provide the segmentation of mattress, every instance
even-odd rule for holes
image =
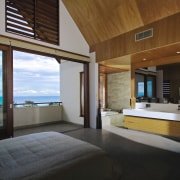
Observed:
[[[45,180],[47,179],[51,180],[55,179],[68,180],[82,180],[100,180],[102,179],[107,180],[111,180],[120,179],[120,172],[117,167],[112,160],[104,151],[97,147],[85,142],[76,139],[60,133],[54,132],[42,132],[18,137],[4,140],[0,140],[0,179],[8,180],[19,179],[17,180],[28,179],[41,179]]]

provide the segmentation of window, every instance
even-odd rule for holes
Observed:
[[[59,1],[57,0],[50,0],[52,1],[46,0],[6,0],[6,31],[27,37],[57,45],[59,44]]]
[[[138,97],[140,97],[144,96],[144,82],[138,82]]]
[[[142,74],[136,73],[136,97],[146,97],[151,98],[156,96],[156,76],[147,74]]]

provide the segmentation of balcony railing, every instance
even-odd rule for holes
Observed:
[[[41,103],[28,103],[14,104],[14,110],[13,108],[14,118],[14,127],[22,127],[32,125],[42,124],[46,123],[57,122],[62,120],[63,110],[62,106],[62,102],[45,102]]]
[[[62,105],[62,102],[44,102],[36,103],[29,101],[31,102],[19,103],[14,103],[14,108],[30,107],[36,107],[51,106],[58,106]]]

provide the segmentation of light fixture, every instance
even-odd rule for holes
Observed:
[[[180,51],[177,51],[176,54],[180,54]]]
[[[144,58],[141,60],[145,61],[148,59]]]

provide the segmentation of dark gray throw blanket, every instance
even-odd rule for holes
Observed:
[[[40,179],[47,180],[45,179],[54,180],[52,179],[60,180],[76,180],[74,179],[83,180],[108,180],[120,179],[120,174],[114,164],[112,160],[108,157],[106,153],[99,148],[90,144],[65,135],[55,132],[42,132],[18,137],[4,140],[0,140],[0,179],[5,180],[11,180],[15,179],[19,180],[26,179]]]

